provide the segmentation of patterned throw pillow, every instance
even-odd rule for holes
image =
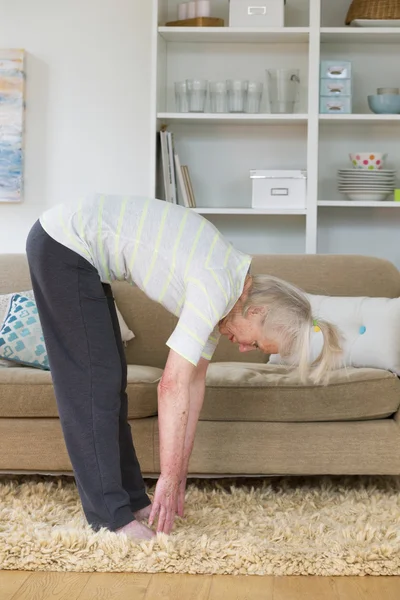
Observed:
[[[11,294],[0,295],[0,329],[9,311],[11,301],[14,294],[10,293]],[[23,366],[18,363],[3,359],[0,356],[0,367],[5,367],[10,368]],[[34,295],[32,290],[28,290],[19,292],[21,295],[33,300],[34,299]]]
[[[11,299],[10,306],[7,314],[0,330],[0,357],[14,362],[39,368],[49,370],[48,359],[41,326],[35,301],[27,297],[20,294],[14,294]]]
[[[0,367],[32,366],[49,370],[47,355],[33,292],[31,289],[17,294],[0,295]],[[117,306],[115,304],[122,340],[126,344],[135,337],[134,333],[130,330]],[[23,316],[22,308],[28,312],[28,316]],[[24,334],[20,331],[24,325]],[[42,345],[45,350],[42,352]],[[36,342],[36,348],[33,347]]]

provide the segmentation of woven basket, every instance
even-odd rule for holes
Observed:
[[[346,25],[348,25],[355,19],[368,19],[381,20],[400,19],[400,0],[353,0],[348,11],[346,19]]]

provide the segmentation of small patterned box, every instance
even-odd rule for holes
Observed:
[[[320,114],[350,114],[352,111],[352,101],[351,97],[320,97]]]
[[[338,79],[334,80],[330,79],[322,79],[320,86],[320,97],[351,97],[352,91],[351,79]]]
[[[342,61],[322,60],[320,66],[320,79],[351,79],[352,75],[352,63],[348,61]]]

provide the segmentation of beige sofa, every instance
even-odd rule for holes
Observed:
[[[198,426],[195,445],[190,464],[190,475],[351,474],[400,474],[400,382],[396,376],[386,371],[371,369],[352,369],[332,373],[328,387],[299,384],[295,375],[282,368],[266,365],[267,358],[256,351],[242,355],[227,340],[222,340],[209,368],[205,401]],[[0,368],[0,472],[70,472],[71,468],[58,420],[50,373],[25,367],[21,368]],[[126,321],[137,337],[126,348],[129,367],[129,414],[135,444],[143,472],[147,477],[159,474],[159,443],[157,423],[157,386],[168,352],[165,343],[177,320],[160,306],[147,299],[139,290],[123,283],[113,285],[116,302]],[[312,293],[337,295],[400,296],[400,274],[391,263],[378,259],[354,256],[254,256],[252,271],[272,274],[288,280]],[[0,260],[0,294],[32,289],[24,255],[1,255]]]

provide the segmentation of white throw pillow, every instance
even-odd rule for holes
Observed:
[[[133,339],[135,337],[134,333],[130,330],[125,321],[116,304],[115,302],[115,306],[120,327],[122,340],[124,343],[129,341]]]
[[[312,307],[312,312],[314,319],[321,318],[336,325],[343,335],[343,351],[342,366],[378,368],[391,371],[400,376],[400,298],[391,299],[387,298],[352,297],[332,297],[307,294]],[[311,337],[311,361],[315,360],[320,354],[323,343],[323,336],[321,331],[315,331],[310,325]],[[296,364],[295,356],[285,360],[278,355],[272,355],[269,362],[275,364]]]

